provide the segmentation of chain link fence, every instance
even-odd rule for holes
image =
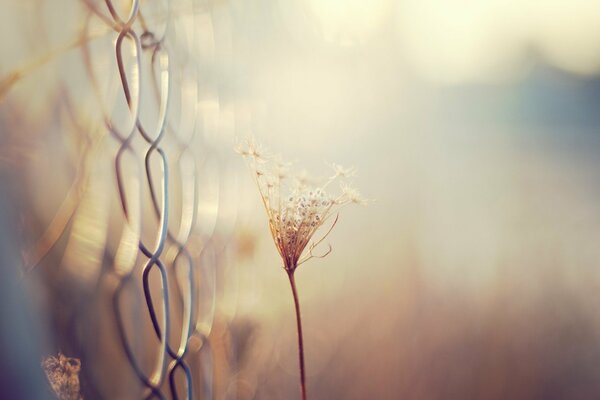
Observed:
[[[227,46],[227,23],[216,26],[215,19],[227,20],[226,3],[186,0],[142,1],[82,0],[73,4],[54,5],[37,2],[7,4],[6,16],[14,17],[12,31],[17,34],[10,64],[1,69],[2,168],[11,173],[10,190],[18,198],[16,212],[21,217],[24,267],[22,280],[34,293],[42,311],[38,328],[44,347],[81,360],[81,393],[84,398],[215,399],[215,367],[222,353],[211,347],[220,280],[226,279],[220,267],[228,259],[236,217],[236,173],[230,166],[231,128],[219,115],[219,66],[225,58],[216,49]]]

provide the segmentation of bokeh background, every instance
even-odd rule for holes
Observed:
[[[205,2],[175,1],[167,30],[177,74],[172,105],[174,133],[189,127],[189,113],[195,114],[195,139],[189,147],[198,164],[198,218],[189,247],[201,266],[201,296],[212,356],[196,360],[214,399],[292,399],[298,397],[296,334],[291,293],[271,238],[257,190],[241,158],[232,151],[237,140],[252,136],[293,164],[293,170],[326,175],[329,161],[358,168],[354,183],[370,201],[368,206],[346,208],[329,240],[334,250],[327,258],[302,265],[296,273],[303,310],[309,397],[315,399],[594,399],[600,392],[600,270],[600,4],[594,1],[334,0],[227,0]],[[15,335],[3,328],[2,347],[28,349],[7,357],[6,366],[45,385],[37,358],[60,351],[82,359],[82,382],[85,398],[137,398],[138,391],[113,335],[106,301],[114,287],[114,278],[105,278],[120,239],[112,229],[122,223],[112,168],[117,142],[105,130],[95,91],[84,71],[81,45],[73,44],[89,11],[84,2],[30,1],[6,1],[0,14],[0,158],[3,180],[2,228],[3,270],[23,287],[2,304],[3,327],[17,327]],[[77,161],[82,133],[101,142],[91,164],[88,196],[100,200],[79,226],[94,226],[103,246],[87,246],[71,239],[76,233],[73,219],[52,250],[22,280],[17,277],[30,261],[29,251],[57,215],[81,169]],[[108,94],[119,82],[112,60],[115,34],[95,27],[92,48],[94,63]],[[164,22],[164,4],[142,1],[148,21]],[[87,320],[67,306],[75,295],[88,299]],[[126,119],[123,98],[106,96],[115,119]],[[88,335],[96,336],[100,350],[90,356]],[[145,119],[157,115],[156,105],[146,104]],[[139,332],[152,328],[142,310]],[[74,128],[65,110],[74,110],[80,125]],[[154,221],[143,226],[151,238],[156,227]],[[21,369],[12,367],[16,359],[25,364]],[[23,306],[29,318],[21,322]]]

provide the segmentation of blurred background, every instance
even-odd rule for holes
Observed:
[[[2,334],[4,395],[13,398],[52,398],[40,361],[59,352],[81,360],[79,379],[84,398],[131,399],[156,391],[185,398],[185,383],[193,382],[194,399],[299,399],[295,318],[288,282],[273,244],[256,187],[241,158],[232,151],[236,141],[251,136],[293,164],[294,171],[326,176],[329,161],[358,168],[354,183],[371,202],[365,207],[347,207],[329,239],[334,251],[326,258],[301,265],[296,274],[303,311],[309,399],[593,399],[600,393],[600,270],[600,5],[597,1],[331,0],[184,0],[123,2],[6,1],[0,14],[0,221]],[[149,292],[161,322],[165,281],[136,243],[142,242],[162,261],[169,280],[170,338],[165,348],[152,323],[145,295]],[[122,23],[130,12],[139,47]],[[181,359],[190,367],[190,379],[172,361]],[[181,345],[187,350],[181,358],[167,353]],[[150,132],[146,139],[135,126],[136,120]],[[142,284],[149,268],[148,288]],[[174,386],[167,382],[174,369]],[[131,346],[134,362],[125,353]]]

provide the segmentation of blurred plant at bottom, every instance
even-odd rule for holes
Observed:
[[[79,373],[81,369],[81,364],[80,359],[68,357],[59,352],[57,357],[49,356],[42,363],[43,368],[53,391],[59,400],[84,400],[80,393],[80,388]]]

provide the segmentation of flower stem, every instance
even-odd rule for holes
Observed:
[[[306,388],[305,383],[305,375],[304,352],[303,339],[300,308],[299,299],[294,277],[294,270],[288,271],[288,275],[291,287],[294,300],[296,316],[297,325],[298,343],[299,363],[300,373],[300,382],[301,388],[302,400],[307,400]]]

